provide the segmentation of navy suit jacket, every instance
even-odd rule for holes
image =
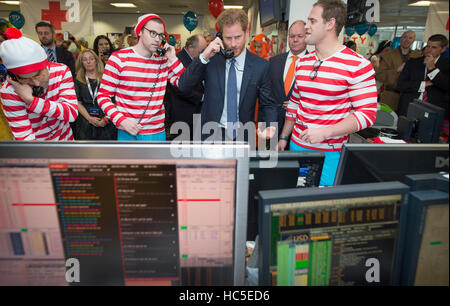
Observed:
[[[64,64],[69,67],[70,70],[72,74],[72,78],[74,79],[76,78],[75,69],[75,61],[73,56],[71,52],[68,51],[61,47],[56,47],[56,59],[58,63],[60,63]]]
[[[284,87],[284,71],[289,51],[275,56],[270,59],[270,71],[272,91],[273,97],[275,101],[277,111],[278,121],[278,132],[280,136],[284,125],[286,111],[283,107],[283,102],[290,100],[294,87],[294,82],[292,85],[287,95],[286,95]],[[308,54],[308,51],[305,52]]]
[[[182,92],[187,93],[191,91],[198,84],[204,80],[205,84],[205,90],[201,115],[201,120],[202,126],[207,122],[214,122],[219,123],[223,112],[225,95],[225,79],[226,59],[219,53],[210,59],[209,64],[203,64],[199,58],[194,59],[180,77],[178,87]],[[269,74],[269,62],[253,54],[247,50],[243,50],[246,54],[244,69],[240,91],[239,108],[239,122],[245,123],[254,121],[256,100],[259,99],[259,110],[262,114],[262,118],[269,126],[270,122],[277,122],[277,117],[276,108],[271,91],[271,84]]]
[[[177,88],[168,83],[167,86],[166,94],[169,94],[170,104],[170,117],[173,122],[179,121],[188,123],[192,128],[193,120],[193,114],[200,113],[202,107],[202,103],[201,103],[204,90],[203,84],[201,82],[195,86],[191,92],[184,94]],[[184,67],[188,67],[191,64],[192,60],[190,56],[184,48],[177,55],[178,59],[183,63]]]
[[[397,88],[401,93],[399,104],[398,116],[402,115],[406,116],[409,103],[420,96],[418,90],[422,81],[424,81],[425,71],[424,56],[416,59],[412,59],[407,61],[403,70],[400,74],[398,80]],[[448,118],[449,102],[449,89],[448,85],[449,79],[449,60],[441,55],[435,66],[441,70],[432,81],[433,85],[426,87],[428,102],[445,109],[446,111],[445,117]]]

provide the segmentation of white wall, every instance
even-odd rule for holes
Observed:
[[[94,24],[94,37],[84,37],[89,42],[89,46],[92,46],[94,40],[97,35],[104,35],[107,33],[123,33],[125,26],[135,26],[138,18],[141,14],[93,14]],[[214,30],[216,20],[211,16],[199,16],[199,22],[197,28],[190,33],[183,25],[183,15],[160,15],[166,24],[166,31],[170,34],[181,34],[181,40],[183,47],[188,37],[197,34],[202,34],[206,31]]]

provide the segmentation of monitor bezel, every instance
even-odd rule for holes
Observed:
[[[418,151],[427,151],[431,150],[442,151],[449,151],[449,147],[448,144],[383,144],[361,143],[345,143],[343,146],[334,183],[334,186],[340,185],[341,183],[347,161],[348,158],[352,151],[360,150],[369,151],[390,150],[394,149],[398,151],[409,151],[413,150]]]

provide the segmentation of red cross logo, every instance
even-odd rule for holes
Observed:
[[[48,10],[44,9],[42,9],[41,20],[49,21],[53,26],[54,26],[55,30],[62,30],[62,26],[61,23],[63,22],[67,22],[66,16],[67,10],[61,10],[60,7],[60,2],[58,1],[49,1],[49,8]]]

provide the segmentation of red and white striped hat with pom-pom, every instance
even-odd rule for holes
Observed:
[[[37,43],[31,39],[22,36],[22,34],[17,28],[9,28],[5,31],[5,35],[9,38],[0,45],[0,56],[7,69],[13,73],[18,75],[25,74],[40,70],[46,67],[48,63],[47,55],[43,48]]]

